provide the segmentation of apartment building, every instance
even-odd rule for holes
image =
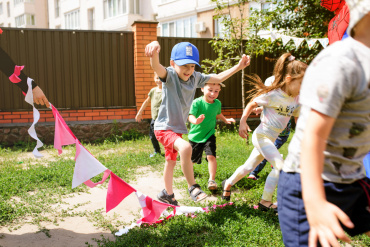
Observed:
[[[31,28],[48,28],[47,0],[0,0],[0,26],[8,27]]]
[[[94,30],[110,30],[131,31],[131,26],[134,21],[139,20],[155,20],[154,14],[156,11],[156,2],[161,0],[78,0],[48,0],[49,24],[49,28],[54,29],[71,29]]]

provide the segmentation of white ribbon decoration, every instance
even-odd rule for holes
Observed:
[[[28,91],[25,97],[25,101],[30,104],[33,108],[33,119],[34,119],[33,123],[29,129],[28,130],[29,135],[34,139],[37,141],[36,147],[35,147],[33,151],[33,155],[37,158],[40,158],[44,156],[37,150],[44,145],[43,144],[39,139],[37,136],[36,129],[35,131],[35,126],[39,120],[40,119],[40,115],[39,111],[35,108],[33,100],[32,83],[33,79],[29,78],[27,78]]]

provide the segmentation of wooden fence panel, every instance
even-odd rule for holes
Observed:
[[[35,80],[45,93],[49,100],[59,109],[119,108],[126,107],[135,107],[134,76],[133,32],[98,31],[47,30],[35,29],[3,28],[4,31],[0,38],[0,45],[10,56],[17,65],[25,65],[24,73]],[[11,83],[5,75],[1,73],[0,78],[0,111],[29,110],[30,106],[24,102],[24,98],[19,89]]]

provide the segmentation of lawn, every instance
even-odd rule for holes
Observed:
[[[256,181],[243,179],[236,184],[233,189],[232,200],[235,204],[208,213],[200,214],[195,218],[183,216],[177,216],[158,225],[133,229],[126,235],[119,237],[102,238],[91,244],[101,246],[283,246],[278,217],[271,212],[262,212],[253,208],[258,202],[261,196],[265,180],[271,168],[268,164],[261,173],[261,179]],[[74,162],[73,158],[74,146],[69,146],[64,149],[68,155],[57,156],[57,151],[53,151],[51,146],[45,149],[55,154],[40,160],[26,156],[25,147],[9,149],[10,148],[0,148],[0,225],[8,227],[30,216],[35,224],[42,220],[57,221],[74,214],[73,209],[66,211],[64,215],[60,215],[45,219],[40,212],[52,212],[52,205],[60,201],[62,197],[77,191],[83,192],[89,190],[83,185],[71,190]],[[128,182],[133,179],[133,175],[138,168],[150,166],[160,172],[163,168],[163,157],[148,158],[152,148],[149,138],[137,136],[136,140],[125,141],[118,138],[109,140],[102,143],[85,145],[88,150],[103,164],[124,180]],[[216,181],[220,186],[222,181],[232,175],[236,168],[245,162],[253,147],[251,143],[246,144],[238,135],[236,131],[227,130],[223,131],[217,130],[217,147],[218,167]],[[194,165],[196,180],[203,188],[207,188],[208,174],[207,162],[203,161],[201,165]],[[101,227],[109,228],[112,233],[120,229],[123,225],[114,225],[102,220],[96,224]],[[370,237],[356,237],[354,246],[370,246]],[[179,201],[181,205],[192,206],[198,206],[187,195],[184,199]],[[185,193],[187,186],[183,180],[174,184]],[[175,172],[175,176],[179,178],[183,176],[179,165]],[[287,152],[287,143],[280,149],[285,158]],[[99,215],[84,215],[99,221]],[[225,203],[220,199],[215,204]],[[100,175],[93,180],[100,181]],[[220,197],[221,189],[216,193]],[[209,206],[204,203],[200,206]],[[104,214],[99,211],[95,214]]]

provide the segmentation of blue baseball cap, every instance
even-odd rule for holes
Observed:
[[[199,53],[198,49],[194,45],[189,42],[183,42],[176,44],[173,48],[171,54],[171,60],[173,60],[179,66],[187,64],[195,64],[199,66]]]

